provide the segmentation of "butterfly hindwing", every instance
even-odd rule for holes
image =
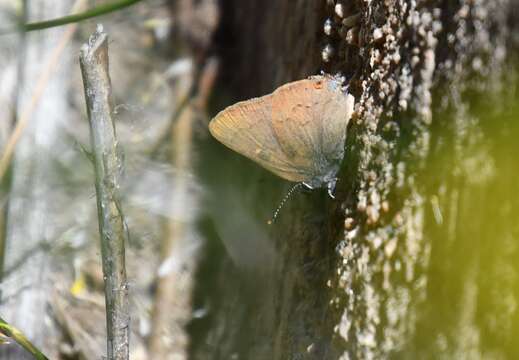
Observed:
[[[349,94],[345,94],[340,90],[336,89],[337,84],[329,83],[327,91],[329,100],[328,104],[321,109],[322,133],[323,140],[322,149],[323,156],[329,161],[341,161],[344,156],[344,147],[346,136],[347,126],[354,110],[354,100],[353,96]]]
[[[309,175],[299,168],[293,165],[292,161],[285,155],[274,135],[271,122],[272,114],[272,95],[267,95],[262,97],[240,102],[227,108],[219,113],[209,124],[209,128],[212,135],[226,146],[256,162],[270,171],[287,180],[297,182],[306,181]]]
[[[342,160],[347,125],[353,109],[353,97],[342,92],[340,82],[328,76],[315,76],[308,79],[297,81],[280,87],[272,94],[273,124],[274,132],[287,157],[295,163],[300,164],[307,162],[304,166],[317,177],[322,177],[330,171],[330,160]]]

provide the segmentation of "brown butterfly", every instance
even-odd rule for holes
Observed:
[[[256,162],[263,167],[286,180],[302,183],[310,188],[327,187],[329,194],[333,197],[337,173],[344,155],[344,146],[347,126],[353,112],[354,102],[353,96],[344,92],[340,80],[334,77],[323,75],[288,83],[278,88],[271,94],[237,103],[220,112],[209,124],[210,133],[224,145]]]

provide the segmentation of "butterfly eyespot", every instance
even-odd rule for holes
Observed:
[[[323,86],[323,82],[321,81],[317,81],[314,86],[316,90],[317,89],[321,89]]]

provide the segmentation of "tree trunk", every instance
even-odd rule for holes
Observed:
[[[263,224],[283,183],[215,145],[206,153],[202,171],[219,170],[212,178],[216,195],[211,204],[212,212],[204,223],[212,256],[202,263],[196,299],[210,310],[208,317],[192,323],[193,357],[199,359],[301,359],[436,358],[441,355],[450,358],[517,358],[519,350],[512,340],[517,336],[517,274],[515,217],[519,208],[516,193],[517,164],[511,154],[518,129],[514,92],[517,74],[511,54],[516,45],[512,36],[516,1],[345,1],[341,10],[333,1],[254,1],[224,0],[221,36],[223,83],[241,99],[265,94],[283,83],[315,74],[320,70],[345,75],[356,101],[356,113],[348,130],[345,157],[335,202],[323,192],[296,195],[272,229]],[[356,29],[339,29],[338,12],[345,18],[360,13]],[[325,64],[319,59],[326,44],[331,44],[331,61]],[[326,17],[332,19],[332,35],[322,33]],[[210,305],[201,301],[209,296],[213,299]],[[212,164],[215,156],[226,160]]]

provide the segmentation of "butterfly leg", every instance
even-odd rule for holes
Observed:
[[[313,187],[307,183],[303,182],[301,183],[306,190],[314,190],[314,187]]]
[[[334,178],[334,179],[328,182],[327,184],[327,188],[328,194],[330,197],[330,198],[335,199],[335,195],[334,195],[337,179],[338,181],[338,178]]]

